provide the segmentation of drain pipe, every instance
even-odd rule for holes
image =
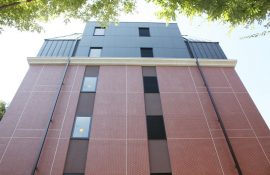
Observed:
[[[230,141],[226,130],[222,119],[218,110],[214,99],[210,90],[204,74],[199,63],[198,58],[196,55],[195,57],[191,49],[190,44],[188,39],[186,39],[187,46],[191,57],[196,59],[196,64],[201,76],[205,86],[207,90],[207,92],[209,96],[215,112],[218,119],[218,121],[221,127],[223,133],[225,137],[226,142],[230,152],[235,164],[235,166],[239,175],[243,175],[238,161],[234,151],[232,145]]]
[[[48,132],[50,125],[53,121],[52,122],[54,111],[55,111],[57,102],[59,98],[62,87],[63,86],[65,77],[70,63],[70,59],[73,54],[75,54],[75,50],[77,43],[79,39],[79,36],[75,41],[73,45],[73,47],[69,54],[65,68],[61,79],[61,83],[58,89],[52,104],[52,110],[50,112],[48,116],[49,120],[48,121],[46,130],[43,137],[39,151],[37,155],[35,163],[32,170],[31,175],[34,175],[35,173],[38,169],[38,165],[41,155],[45,142],[46,138],[48,134]]]

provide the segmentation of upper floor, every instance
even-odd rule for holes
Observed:
[[[117,25],[111,23],[105,28],[100,27],[97,22],[88,22],[85,27],[83,34],[73,34],[68,36],[46,39],[38,54],[41,57],[65,57],[69,56],[82,57],[145,57],[168,58],[191,58],[196,57],[201,58],[226,59],[226,56],[217,42],[210,42],[187,39],[182,36],[176,23],[168,23],[170,24],[162,23],[138,22],[121,22]]]

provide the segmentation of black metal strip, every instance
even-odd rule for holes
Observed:
[[[197,57],[194,57],[194,56],[190,48],[189,42],[187,39],[187,46],[190,53],[191,57],[196,59],[196,64],[201,76],[208,93],[209,96],[215,112],[218,119],[220,125],[222,129],[223,135],[224,133],[225,139],[226,141],[230,152],[235,164],[235,166],[237,170],[239,175],[242,175],[242,171],[240,167],[239,163],[236,156],[231,143],[230,141],[226,130],[222,119],[218,110],[214,99],[208,85],[207,81],[203,72],[201,68]]]
[[[59,98],[60,94],[64,81],[66,75],[70,62],[70,57],[75,53],[75,49],[78,39],[76,39],[74,43],[73,48],[72,54],[69,54],[69,57],[68,57],[64,72],[63,73],[61,80],[61,83],[57,91],[57,93],[53,101],[52,105],[52,109],[49,114],[48,113],[49,119],[47,125],[46,132],[44,134],[41,144],[40,149],[37,155],[35,163],[32,170],[31,175],[34,175],[37,169],[38,169],[38,165],[41,155],[45,142],[48,132],[50,124],[52,123],[53,115],[56,108],[56,105]]]

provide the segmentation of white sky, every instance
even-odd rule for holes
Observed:
[[[270,61],[269,57],[270,43],[270,35],[262,37],[250,39],[239,39],[241,37],[262,31],[263,27],[255,25],[253,30],[248,30],[243,27],[239,27],[230,33],[229,32],[229,27],[218,22],[210,23],[200,17],[190,20],[185,17],[180,16],[176,21],[183,35],[188,35],[193,37],[206,39],[219,42],[226,55],[230,59],[238,59],[236,70],[255,103],[261,114],[270,128]],[[66,35],[74,33],[82,33],[84,28],[84,23],[77,21],[72,21],[70,24],[66,25],[59,19],[45,25],[46,32],[41,34],[28,32],[20,32],[14,29],[8,28],[0,35],[0,78],[1,82],[0,89],[0,99],[10,103],[15,94],[28,68],[28,64],[26,58],[32,56],[36,56],[45,38],[47,38]],[[137,5],[141,10],[133,15],[125,15],[121,16],[120,21],[130,21],[163,22],[165,21],[158,20],[154,14],[155,7],[141,3]]]

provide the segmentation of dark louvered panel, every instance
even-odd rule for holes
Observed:
[[[218,42],[211,42],[195,41],[191,41],[187,42],[186,40],[186,44],[189,44],[190,48],[191,53],[192,51],[193,56],[198,58],[215,59],[227,59],[226,55],[225,55]]]
[[[65,57],[72,56],[69,54],[73,53],[70,51],[73,50],[72,48],[74,45],[75,40],[45,40],[42,47],[41,48],[37,56],[42,57]]]

